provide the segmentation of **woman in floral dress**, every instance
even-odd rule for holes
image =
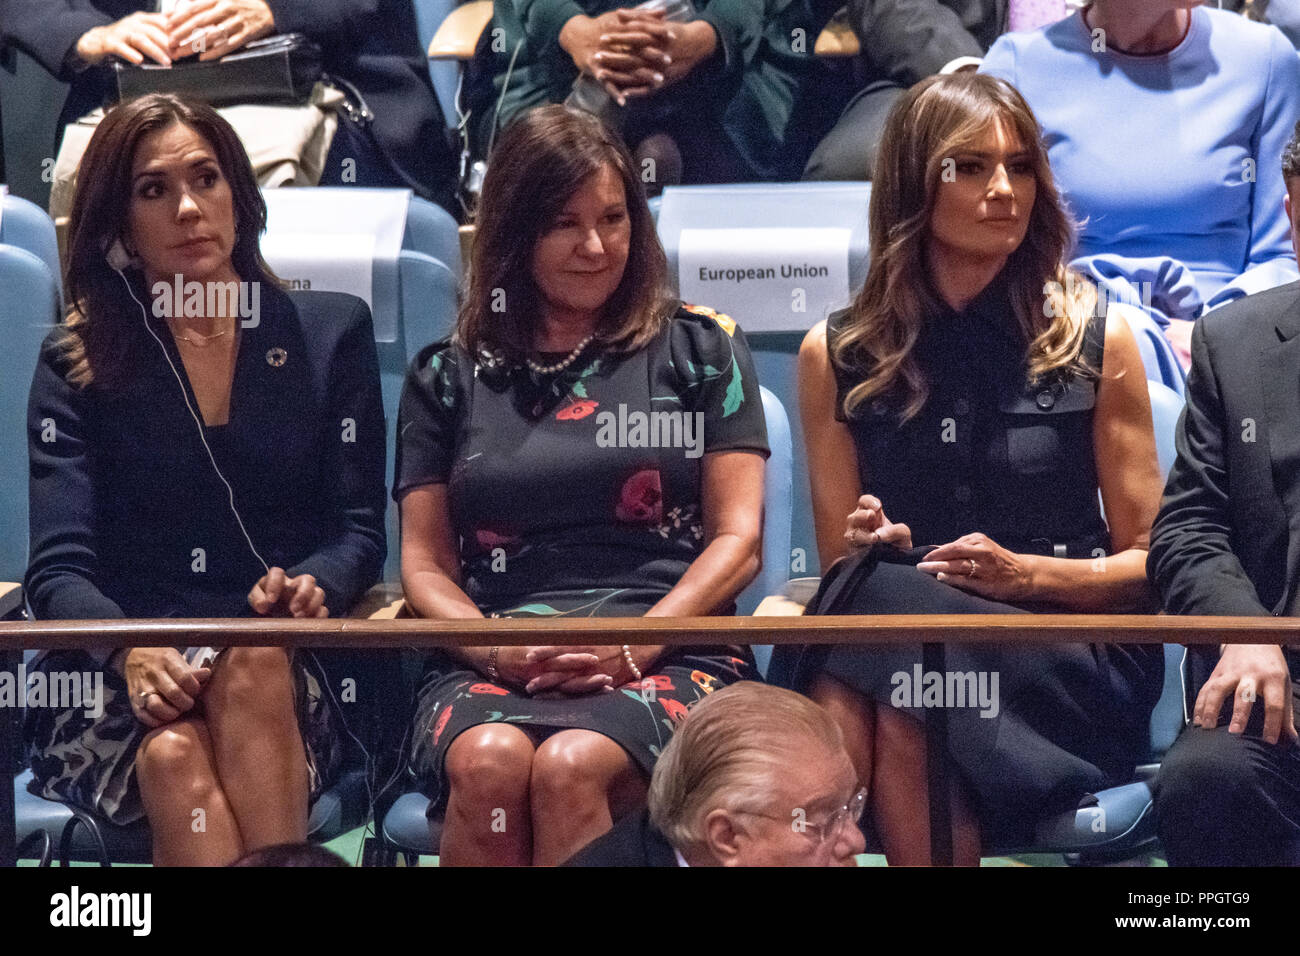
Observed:
[[[666,266],[634,167],[619,140],[590,116],[552,105],[528,113],[502,136],[484,187],[467,294],[453,339],[426,347],[412,365],[401,404],[395,497],[402,508],[402,579],[409,608],[423,617],[679,616],[734,613],[735,597],[755,575],[759,562],[763,465],[768,452],[761,400],[744,336],[729,317],[673,301],[666,292]],[[728,682],[755,677],[750,652],[737,647],[623,646],[591,647],[486,647],[449,649],[431,655],[419,694],[412,761],[438,812],[445,808],[442,863],[558,864],[642,804],[651,765],[692,703]]]

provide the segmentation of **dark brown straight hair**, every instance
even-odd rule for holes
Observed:
[[[273,289],[283,286],[260,255],[259,238],[265,228],[267,213],[250,161],[234,129],[210,105],[169,94],[151,94],[121,103],[108,111],[93,134],[80,163],[69,223],[65,284],[69,307],[60,344],[68,381],[81,389],[93,383],[108,387],[122,383],[129,375],[134,355],[149,342],[136,305],[122,280],[106,262],[106,251],[125,232],[132,193],[132,169],[141,139],[179,123],[192,129],[207,141],[231,190],[236,236],[231,258],[233,267],[242,282],[259,282]],[[150,303],[141,269],[131,265],[123,271],[141,303]]]
[[[618,136],[592,115],[557,104],[527,111],[504,131],[493,150],[483,185],[464,301],[460,307],[455,340],[475,356],[481,351],[501,352],[509,363],[520,364],[531,349],[542,303],[530,269],[534,247],[584,181],[608,165],[623,182],[631,232],[628,258],[622,280],[606,304],[602,321],[596,332],[597,341],[613,351],[633,351],[646,345],[665,325],[675,305],[668,291],[666,257],[658,240],[642,184],[635,175],[633,160]]]

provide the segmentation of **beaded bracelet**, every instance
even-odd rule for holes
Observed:
[[[629,645],[625,644],[622,647],[623,656],[634,677],[634,680],[638,682],[642,681],[643,675],[633,660]]]
[[[493,646],[489,654],[487,664],[488,676],[493,683],[500,683],[500,675],[497,666],[498,657],[500,646]]]

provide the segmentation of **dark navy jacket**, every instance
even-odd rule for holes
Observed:
[[[53,333],[47,339],[33,379],[28,412],[30,467],[30,561],[24,584],[37,619],[105,619],[125,617],[230,617],[252,615],[245,597],[264,571],[245,539],[182,396],[181,386],[154,338],[143,336],[129,383],[111,390],[95,385],[78,391],[65,381]],[[342,615],[380,576],[385,554],[385,431],[377,356],[368,306],[354,296],[316,292],[286,293],[262,286],[260,324],[242,330],[227,425],[203,428],[209,447],[227,481],[253,545],[269,565],[315,576],[332,615]],[[164,319],[149,319],[181,376],[190,404],[199,409]]]

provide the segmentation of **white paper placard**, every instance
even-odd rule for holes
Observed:
[[[267,229],[260,247],[274,271],[286,279],[310,282],[310,289],[351,293],[364,299],[371,310],[377,342],[397,341],[400,309],[399,262],[411,192],[404,189],[366,189],[353,187],[277,188],[262,190],[268,209]]]
[[[686,228],[681,231],[678,254],[680,295],[685,302],[707,306],[734,318],[747,331],[782,331],[809,328],[835,309],[849,305],[849,265],[850,229],[826,227],[761,227],[753,228]]]
[[[274,272],[288,283],[290,289],[349,293],[363,299],[373,309],[372,266],[375,247],[375,235],[368,233],[334,233],[313,235],[292,232],[272,234],[268,232],[262,239],[261,251]]]

